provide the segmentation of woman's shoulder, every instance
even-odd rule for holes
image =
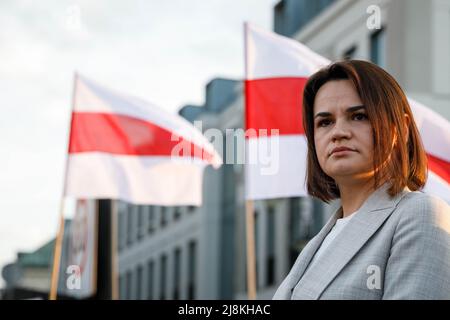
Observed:
[[[420,209],[445,208],[448,210],[450,208],[448,204],[442,199],[436,196],[426,193],[422,191],[408,191],[404,196],[399,203],[399,205],[408,206],[416,206]]]
[[[436,223],[438,219],[440,223],[444,223],[450,225],[450,208],[449,204],[440,198],[421,191],[410,191],[404,195],[398,204],[396,209],[400,214],[402,220],[411,220],[409,219],[419,220],[422,222],[432,222]]]

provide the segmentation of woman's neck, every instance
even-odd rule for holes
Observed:
[[[354,181],[350,183],[344,183],[338,184],[340,192],[342,209],[343,209],[343,217],[346,217],[357,211],[374,190],[373,187],[373,180],[367,180],[365,181]]]

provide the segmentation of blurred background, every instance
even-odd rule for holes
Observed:
[[[351,58],[373,61],[391,73],[410,96],[450,120],[450,0],[267,0],[73,1],[46,1],[40,2],[3,0],[0,4],[0,133],[2,147],[0,195],[1,218],[0,229],[0,259],[2,296],[10,299],[48,296],[55,234],[57,230],[59,201],[61,197],[69,127],[73,73],[77,71],[112,87],[150,101],[172,113],[178,113],[190,121],[203,120],[203,128],[243,128],[243,81],[244,75],[243,22],[248,21],[263,28],[297,40],[331,60]],[[120,201],[113,203],[117,210],[118,294],[121,299],[246,299],[245,209],[242,164],[224,164],[219,171],[209,168],[205,170],[202,207],[173,207],[139,206]],[[306,197],[255,201],[255,213],[258,299],[270,299],[303,247],[320,229],[333,210],[333,206]],[[369,6],[379,8],[380,28],[370,29],[367,22],[374,15]],[[65,215],[69,226],[74,213],[74,203],[68,203]],[[66,275],[62,271],[59,283],[64,285]],[[69,295],[61,284],[58,292]]]

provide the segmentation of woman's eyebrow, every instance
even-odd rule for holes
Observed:
[[[363,105],[358,105],[360,106],[355,106],[349,107],[346,111],[346,113],[352,113],[356,111],[361,109],[365,109],[365,106]],[[321,117],[327,117],[333,115],[329,112],[318,112],[314,117],[314,118]]]
[[[351,113],[356,111],[360,109],[365,109],[365,106],[364,105],[361,105],[357,106],[349,107],[346,111],[346,113]]]

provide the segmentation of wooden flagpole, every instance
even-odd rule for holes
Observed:
[[[64,230],[64,196],[60,200],[59,223],[59,227],[55,242],[55,245],[53,257],[52,273],[51,280],[51,284],[49,296],[49,300],[56,300],[57,296],[57,290],[59,273],[61,256],[62,250],[62,245]]]
[[[69,155],[67,154],[63,179],[63,190],[60,202],[59,219],[59,226],[55,242],[52,270],[50,291],[49,294],[49,300],[56,300],[57,296],[57,292],[58,280],[60,268],[60,263],[62,251],[62,246],[64,230],[64,202],[66,190],[67,177],[68,169],[68,159]],[[76,88],[77,78],[77,73],[75,73],[74,76],[72,98],[72,110],[74,109],[75,101]],[[70,139],[70,132],[71,128],[72,114],[70,115],[69,130],[69,137],[68,142]],[[68,143],[68,150],[69,148],[69,141]]]
[[[246,252],[247,260],[246,258],[247,266],[247,292],[249,300],[255,300],[257,295],[256,286],[256,270],[255,237],[255,228],[254,209],[254,205],[253,200],[246,200]],[[246,21],[244,24],[244,57],[245,77],[245,81],[248,77],[248,64],[247,60],[248,56],[248,24]],[[246,149],[246,160],[248,160],[248,152]],[[247,101],[247,97],[245,95],[245,101]],[[244,127],[247,129],[245,124],[244,122]],[[248,113],[244,112],[245,116]]]
[[[246,225],[247,261],[247,291],[249,300],[256,300],[256,275],[255,242],[254,215],[254,211],[253,200],[246,200]]]

